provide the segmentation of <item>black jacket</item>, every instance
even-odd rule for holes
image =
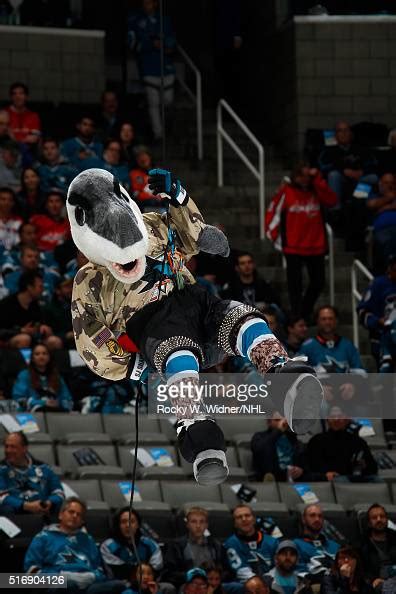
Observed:
[[[170,543],[169,544],[164,557],[164,570],[160,579],[171,583],[177,587],[181,586],[185,581],[185,575],[187,571],[195,566],[194,562],[189,553],[188,548],[188,537],[185,536]],[[210,535],[207,539],[207,545],[211,552],[212,560],[213,564],[225,566],[225,560],[223,551],[220,542],[215,539]]]
[[[364,565],[366,574],[370,579],[370,581],[380,577],[385,577],[381,571],[382,566],[386,571],[386,565],[394,565],[396,569],[396,532],[387,528],[386,532],[387,548],[387,553],[388,560],[381,560],[381,553],[370,538],[369,533],[362,539],[361,548],[361,555]]]
[[[324,576],[321,587],[320,594],[353,594],[357,591],[353,591],[349,588],[349,584],[348,580],[338,575],[328,575]],[[374,594],[374,590],[371,585],[362,580],[359,585],[359,594]]]
[[[293,446],[293,458],[292,465],[298,466],[305,469],[306,465],[304,450],[304,446],[298,440],[295,434],[290,431],[283,432],[277,429],[271,428],[265,431],[255,433],[252,438],[251,443],[251,448],[253,455],[253,465],[256,475],[256,480],[261,481],[266,473],[270,473],[274,475],[275,479],[279,481],[285,481],[287,478],[287,471],[279,467],[279,463],[276,446],[278,440],[282,435],[286,436]],[[301,476],[300,480],[309,480],[308,477]]]
[[[357,460],[361,455],[365,464],[360,477],[356,476],[357,481],[365,476],[377,474],[378,467],[366,442],[356,434],[343,430],[338,431],[328,430],[326,432],[313,436],[308,443],[306,452],[308,465],[312,474],[312,480],[326,480],[326,472],[333,471],[341,475],[352,476],[357,469]]]

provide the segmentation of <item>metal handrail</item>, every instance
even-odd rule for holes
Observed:
[[[218,178],[218,187],[223,187],[223,138],[229,145],[258,180],[259,184],[259,231],[261,240],[265,239],[264,226],[265,203],[264,152],[264,147],[224,99],[220,99],[217,108],[217,156]],[[240,148],[223,128],[222,113],[222,107],[228,112],[239,127],[249,138],[258,150],[258,168],[255,167]]]
[[[185,82],[181,77],[177,77],[179,83],[196,106],[196,118],[197,140],[197,155],[199,160],[203,160],[203,132],[202,109],[202,78],[199,70],[189,56],[181,46],[177,44],[177,49],[184,61],[193,71],[195,75],[195,93]]]
[[[334,236],[333,231],[330,225],[326,222],[326,229],[328,241],[328,254],[329,276],[329,293],[330,305],[334,306],[335,302],[335,286],[334,263]]]
[[[353,341],[355,346],[359,351],[359,332],[358,315],[356,309],[356,303],[361,300],[362,294],[358,290],[357,277],[357,273],[360,272],[366,277],[370,283],[373,278],[373,276],[367,268],[363,264],[360,260],[354,260],[351,270],[351,283],[352,289],[351,293],[352,303],[353,331]]]

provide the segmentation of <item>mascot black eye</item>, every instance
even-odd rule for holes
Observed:
[[[86,214],[84,209],[80,206],[76,206],[75,213],[75,218],[78,225],[82,226],[85,224],[86,218]]]

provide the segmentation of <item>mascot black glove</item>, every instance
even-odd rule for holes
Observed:
[[[182,186],[179,179],[175,178],[169,171],[161,169],[153,169],[148,172],[150,177],[148,181],[150,189],[154,195],[161,194],[166,194],[169,198],[171,204],[176,207],[185,206],[189,200],[189,196],[186,191]]]

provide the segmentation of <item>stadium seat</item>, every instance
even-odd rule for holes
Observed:
[[[82,414],[78,413],[46,413],[47,426],[50,434],[54,440],[66,443],[93,444],[98,444],[110,442],[110,438],[103,431],[101,416],[99,413]]]
[[[2,564],[3,572],[6,568],[8,572],[19,572],[23,566],[23,562],[26,551],[33,537],[44,528],[44,516],[40,514],[17,514],[6,516],[21,529],[21,532],[13,538],[9,538],[2,532],[1,546],[2,556]]]
[[[155,479],[160,479],[164,478],[171,479],[178,479],[182,480],[185,476],[183,469],[178,464],[178,457],[174,446],[167,446],[165,448],[171,457],[174,463],[174,466],[160,466],[156,465],[148,467],[144,467],[138,460],[137,467],[138,479],[146,479],[150,478]],[[117,447],[121,465],[126,475],[131,475],[132,473],[134,457],[134,447],[121,445]],[[165,447],[164,445],[160,447]]]
[[[259,431],[263,431],[267,429],[267,421],[258,416],[239,416],[234,418],[224,418],[218,419],[218,424],[222,429],[227,442],[237,445],[250,445],[250,441],[254,433]]]
[[[219,487],[217,486],[210,486],[202,487],[192,480],[178,481],[170,481],[164,480],[160,482],[163,500],[170,504],[174,508],[182,507],[186,503],[192,504],[193,503],[205,507],[214,503],[218,504],[222,503]]]
[[[296,506],[300,503],[304,503],[303,499],[300,496],[295,489],[293,484],[279,482],[278,484],[279,488],[281,501],[285,503],[289,509],[296,509]],[[331,483],[325,482],[312,482],[308,484],[312,492],[318,497],[320,504],[331,503],[335,503],[334,492]],[[297,487],[300,483],[296,483]]]
[[[53,440],[51,436],[47,431],[47,427],[45,418],[45,414],[42,412],[35,412],[31,413],[39,428],[39,431],[35,432],[24,431],[27,437],[30,444],[37,443],[44,443],[51,444]],[[20,422],[20,417],[17,416],[22,413],[17,413],[12,415],[16,420],[18,422]]]
[[[65,479],[62,483],[63,487],[67,486],[71,490],[86,503],[89,508],[102,508],[102,506],[97,503],[103,503],[102,493],[98,479],[80,480]],[[65,491],[67,497],[69,492]]]
[[[105,432],[115,441],[125,444],[130,444],[135,442],[135,415],[127,414],[107,414],[102,416]],[[139,444],[169,444],[170,442],[166,435],[162,434],[160,425],[158,419],[150,419],[147,415],[139,414]]]
[[[174,425],[175,419],[173,418],[168,418],[164,419],[159,419],[161,434],[165,435],[171,443],[176,442],[176,430]]]
[[[52,444],[38,444],[32,443],[34,444],[29,444],[28,450],[32,457],[51,466],[52,467],[56,465],[54,450]]]
[[[121,481],[109,480],[104,479],[100,482],[103,495],[103,499],[108,503],[111,508],[116,508],[124,506],[128,504],[128,501],[121,492],[119,482]],[[135,486],[135,490],[140,496],[143,504],[152,503],[158,504],[157,503],[162,502],[162,496],[159,481],[155,480],[149,480],[145,481],[138,481]],[[139,502],[135,493],[134,504]]]
[[[112,465],[90,465],[86,466],[79,466],[74,474],[81,479],[101,479],[105,478],[122,480],[126,477],[123,470],[121,467]]]
[[[88,509],[86,513],[86,517],[85,526],[89,534],[94,538],[97,543],[101,542],[110,536],[111,530],[111,519],[110,510],[108,509],[99,510],[95,509]]]
[[[389,489],[387,483],[340,483],[334,482],[336,501],[342,505],[348,510],[359,508],[361,504],[371,503],[376,501],[382,504],[391,504],[391,499]]]
[[[274,503],[280,503],[280,498],[278,488],[276,482],[249,482],[245,484],[251,489],[256,491],[255,499],[259,502],[267,502],[270,506]],[[228,483],[224,483],[220,486],[221,500],[232,508],[241,502],[232,488],[232,485]],[[247,504],[251,506],[251,503]]]
[[[238,456],[242,467],[245,471],[248,477],[254,477],[255,473],[252,460],[253,460],[252,451],[247,448],[238,446]]]
[[[371,449],[387,449],[387,442],[385,436],[383,424],[383,419],[371,419],[372,425],[376,435],[364,437],[365,440]]]
[[[85,465],[79,465],[76,458],[72,453],[81,449],[80,445],[68,445],[58,444],[56,447],[57,455],[59,464],[64,471],[70,474],[82,476],[78,469],[85,468],[88,474],[91,468],[92,472],[99,475],[104,466],[118,467],[118,465],[115,448],[113,445],[105,445],[97,444],[90,446],[91,448],[103,462],[103,464],[89,466]],[[95,478],[93,474],[89,478]],[[120,473],[122,473],[122,469],[120,468]]]

